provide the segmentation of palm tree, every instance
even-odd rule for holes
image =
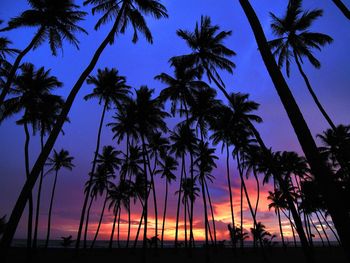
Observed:
[[[310,131],[290,90],[274,59],[269,47],[261,25],[249,1],[243,0],[239,0],[240,4],[244,11],[248,19],[257,41],[258,47],[271,78],[283,104],[302,148],[318,183],[325,198],[330,214],[331,214],[341,239],[342,243],[345,247],[350,246],[350,225],[347,212],[339,201],[336,194],[337,189],[331,179],[332,173],[326,165],[319,153]],[[301,232],[301,220],[297,220],[297,212],[292,210],[292,212],[303,247],[308,248],[306,237]],[[305,250],[310,260],[312,260],[309,252]],[[347,250],[348,254],[350,258],[350,252]]]
[[[54,76],[50,76],[50,70],[45,70],[43,66],[36,71],[33,64],[28,63],[21,66],[21,75],[17,76],[14,82],[14,87],[12,93],[15,95],[3,103],[4,109],[1,121],[19,112],[24,111],[22,118],[16,124],[23,125],[25,133],[25,143],[24,147],[25,159],[25,165],[26,177],[28,180],[30,173],[29,152],[30,134],[28,125],[32,124],[33,132],[38,129],[38,123],[40,123],[40,112],[45,109],[41,109],[45,101],[53,102],[54,101],[58,102],[61,100],[59,96],[53,95],[50,92],[54,89],[62,86],[62,83]],[[28,200],[29,213],[28,218],[28,226],[27,246],[31,248],[32,236],[33,204],[32,194],[30,193]]]
[[[171,132],[170,137],[169,137],[172,142],[171,153],[175,153],[176,158],[181,158],[181,172],[179,186],[179,190],[177,191],[178,195],[177,210],[176,217],[175,240],[175,247],[178,248],[178,235],[179,219],[181,196],[182,193],[181,190],[184,178],[186,178],[186,168],[185,159],[186,153],[192,151],[196,148],[196,144],[198,140],[195,135],[194,129],[189,128],[189,125],[183,123],[179,123],[181,124],[177,125],[174,132]]]
[[[146,148],[146,138],[148,138],[159,130],[163,132],[167,132],[167,127],[164,119],[170,115],[163,110],[164,105],[162,101],[158,99],[153,99],[152,95],[154,91],[143,85],[140,89],[136,90],[136,98],[135,102],[136,106],[136,125],[142,144],[143,159],[144,165],[143,170],[145,177],[145,181],[148,182],[148,175],[147,168],[151,178],[151,185],[153,193],[154,200],[155,218],[155,236],[158,237],[158,217],[156,197],[156,193],[154,181],[154,176],[150,164],[150,158],[148,152]],[[148,195],[146,195],[146,199],[144,201],[144,209],[145,215],[144,228],[143,247],[146,248],[147,244],[147,230],[148,208]]]
[[[99,69],[96,77],[92,76],[88,76],[87,83],[95,86],[93,92],[85,96],[84,99],[88,100],[96,97],[99,101],[99,105],[103,103],[103,110],[101,115],[97,137],[96,146],[93,159],[90,175],[93,175],[95,171],[100,145],[101,134],[105,116],[106,111],[110,109],[113,105],[120,106],[124,102],[129,99],[128,96],[130,87],[126,84],[126,78],[120,75],[116,69],[110,69],[106,68],[103,70]],[[90,193],[89,187],[87,187],[85,193],[85,197],[83,207],[86,207]],[[84,246],[86,245],[86,241],[84,238]],[[87,230],[87,225],[84,229]]]
[[[83,28],[77,25],[78,22],[82,21],[87,13],[85,12],[79,11],[79,6],[74,4],[74,0],[28,0],[31,9],[25,11],[17,17],[13,18],[8,22],[8,26],[1,31],[11,30],[22,27],[33,27],[38,29],[28,46],[19,53],[10,71],[5,85],[0,96],[0,106],[2,105],[13,81],[17,70],[24,56],[30,51],[40,46],[43,42],[48,41],[53,55],[57,55],[57,49],[62,48],[62,43],[65,38],[67,40],[78,48],[79,40],[73,35],[77,32],[87,33]]]
[[[269,210],[272,208],[274,208],[275,212],[278,216],[278,220],[279,224],[281,238],[282,240],[283,247],[287,247],[286,246],[283,233],[281,219],[280,210],[286,209],[287,208],[287,204],[283,195],[283,192],[279,190],[275,189],[274,192],[270,191],[269,192],[269,196],[266,198],[271,201],[268,206]]]
[[[59,171],[63,168],[67,169],[71,171],[75,165],[71,162],[74,160],[74,157],[70,156],[68,151],[63,149],[61,149],[58,153],[55,149],[52,157],[48,159],[48,161],[47,165],[51,167],[49,171],[47,173],[53,172],[54,171],[55,173],[55,177],[51,195],[49,210],[48,215],[48,227],[46,239],[45,244],[45,248],[47,248],[49,243],[51,227],[51,216],[53,205],[57,180]]]
[[[102,178],[97,182],[100,182],[98,190],[100,195],[102,195],[104,191],[108,192],[108,191],[112,184],[108,179],[115,177],[115,170],[118,170],[121,164],[121,160],[119,157],[120,151],[115,150],[111,145],[103,147],[102,153],[97,156],[96,160],[96,164],[100,167],[100,172],[97,174]],[[88,214],[86,222],[84,238],[84,249],[86,246],[86,240],[88,225],[88,219],[89,215]],[[108,193],[106,193],[106,197],[105,201],[104,206],[105,207],[107,201],[106,200],[108,197]],[[103,217],[104,209],[102,209],[101,218]],[[96,197],[96,187],[94,195],[92,195]],[[98,230],[96,236],[97,238]],[[105,182],[103,181],[105,178]],[[84,190],[87,191],[87,189]],[[101,222],[102,218],[100,221]]]
[[[46,143],[44,148],[33,167],[30,178],[26,182],[17,201],[9,220],[9,226],[6,230],[2,239],[1,246],[8,248],[13,237],[24,209],[27,200],[31,190],[34,186],[41,170],[47,158],[50,153],[66,119],[77,94],[82,86],[85,80],[94,68],[101,54],[108,44],[113,44],[117,33],[125,33],[129,24],[134,28],[134,42],[137,42],[137,31],[145,35],[147,40],[152,43],[152,36],[143,16],[143,15],[150,15],[158,19],[167,17],[167,9],[157,0],[122,0],[122,2],[115,0],[112,2],[109,0],[89,0],[84,3],[97,4],[93,11],[106,12],[99,21],[96,28],[112,20],[114,21],[113,27],[97,49],[92,59],[89,64],[82,73],[69,94],[60,116],[57,121]],[[82,216],[80,220],[76,245],[76,248],[79,248],[84,217]],[[83,209],[82,214],[85,215],[86,205]]]
[[[2,236],[2,234],[3,234],[6,227],[6,215],[4,215],[4,216],[0,218],[0,236]]]
[[[176,175],[172,172],[176,170],[177,170],[178,164],[177,160],[171,156],[167,155],[162,157],[162,161],[159,162],[160,168],[160,169],[156,171],[156,174],[161,174],[161,178],[165,178],[166,183],[165,194],[164,206],[163,219],[162,227],[161,240],[161,248],[163,248],[164,238],[165,222],[166,218],[167,206],[168,196],[168,192],[169,184],[171,184],[171,182],[176,180]]]
[[[207,204],[205,187],[207,179],[212,182],[213,179],[212,170],[217,167],[214,161],[218,159],[218,157],[214,155],[216,149],[212,148],[209,148],[209,143],[201,141],[196,149],[195,153],[197,157],[194,163],[198,168],[198,173],[197,177],[200,182],[202,193],[204,212],[205,236],[206,246],[209,246],[208,239],[208,232],[210,231],[208,219]],[[214,231],[214,237],[216,234]]]
[[[51,131],[53,126],[59,115],[63,105],[65,101],[61,97],[52,95],[44,96],[44,99],[40,101],[36,114],[38,128],[33,129],[33,131],[40,130],[40,145],[42,150],[44,146],[44,137]],[[39,222],[40,205],[41,197],[42,184],[44,175],[44,169],[42,169],[40,176],[38,188],[36,208],[35,223],[34,233],[33,238],[33,248],[36,248],[37,244],[37,238]]]
[[[273,53],[278,59],[278,65],[280,68],[285,64],[287,74],[288,78],[290,74],[290,63],[293,58],[298,67],[298,69],[303,78],[312,97],[318,108],[331,127],[335,130],[335,125],[318,99],[302,67],[303,58],[307,58],[314,67],[318,69],[321,65],[320,61],[315,58],[311,49],[316,49],[321,50],[321,47],[331,43],[334,40],[328,35],[309,31],[310,27],[315,20],[323,15],[323,11],[319,9],[308,11],[303,11],[301,8],[302,0],[290,0],[285,15],[282,17],[278,17],[272,13],[270,13],[272,20],[271,28],[277,39],[268,42],[268,43]]]

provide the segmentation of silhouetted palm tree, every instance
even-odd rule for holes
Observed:
[[[186,123],[182,123],[176,126],[175,131],[170,134],[170,139],[172,142],[172,146],[170,151],[175,154],[176,158],[181,158],[181,169],[179,186],[179,190],[177,191],[178,195],[177,210],[176,217],[175,240],[175,247],[178,248],[178,237],[179,219],[181,196],[182,193],[181,190],[184,178],[186,178],[186,168],[185,159],[186,153],[190,152],[194,153],[193,152],[196,147],[196,144],[198,140],[195,135],[194,129],[189,128],[189,125],[185,124]],[[187,236],[185,236],[186,240],[187,240]],[[186,243],[187,246],[187,241]]]
[[[97,162],[99,152],[101,135],[103,125],[106,111],[110,109],[113,105],[120,106],[128,99],[129,91],[130,86],[126,85],[126,78],[120,75],[116,69],[110,69],[106,68],[103,70],[99,69],[96,77],[90,75],[86,82],[95,86],[93,92],[85,96],[84,99],[87,100],[94,98],[96,98],[99,100],[99,104],[103,104],[103,110],[101,115],[97,137],[96,146],[93,159],[90,175],[94,174]],[[87,187],[85,193],[85,197],[83,207],[86,207],[88,200],[90,192],[89,187]],[[86,241],[84,238],[84,246],[86,246]],[[84,228],[87,230],[87,227]],[[86,237],[86,231],[85,234]]]
[[[323,160],[318,151],[317,147],[309,129],[293,96],[290,91],[288,86],[275,61],[267,43],[267,41],[260,23],[249,1],[239,0],[239,2],[248,19],[255,36],[259,49],[267,69],[288,115],[292,125],[311,168],[324,196],[330,213],[333,219],[344,246],[350,246],[350,220],[344,207],[343,207],[336,194],[337,188],[332,181],[332,173]],[[301,230],[301,222],[298,218],[297,211],[291,210],[305,252],[309,260],[312,261],[311,255],[308,250],[308,244],[305,235]],[[282,185],[283,189],[287,187]],[[267,149],[265,145],[264,150]],[[346,253],[350,253],[348,250]]]
[[[45,244],[45,248],[47,248],[49,243],[51,228],[51,216],[53,205],[57,180],[59,171],[63,168],[67,169],[71,171],[75,165],[71,162],[74,160],[74,157],[70,156],[68,151],[63,149],[61,149],[58,153],[55,149],[52,158],[49,158],[48,161],[47,165],[51,167],[48,171],[47,173],[53,172],[54,170],[55,174],[54,182],[51,195],[50,203],[48,215],[48,226],[46,239]]]
[[[164,234],[166,217],[168,196],[168,192],[169,184],[171,184],[171,182],[176,180],[176,176],[173,172],[177,170],[178,164],[178,163],[176,159],[169,155],[167,155],[162,157],[162,161],[159,162],[160,169],[156,171],[156,174],[161,174],[161,178],[165,178],[165,185],[166,183],[165,194],[164,206],[163,219],[162,227],[161,240],[161,246],[163,249],[164,239]]]
[[[15,78],[13,85],[13,96],[5,101],[4,100],[3,109],[4,109],[1,121],[19,112],[24,111],[22,118],[16,124],[23,125],[26,137],[24,149],[25,157],[25,166],[26,178],[28,179],[30,174],[29,151],[30,134],[28,125],[33,126],[33,132],[37,130],[41,123],[40,120],[40,113],[46,109],[42,109],[45,102],[60,101],[60,97],[51,94],[51,91],[56,88],[61,87],[62,85],[55,76],[50,76],[50,70],[46,70],[42,67],[35,71],[34,65],[29,63],[21,65],[21,74]],[[30,194],[28,201],[29,208],[27,246],[31,248],[32,236],[33,204],[32,194]]]
[[[146,139],[159,130],[163,132],[167,132],[167,126],[164,119],[170,115],[163,110],[163,102],[157,98],[156,99],[152,98],[153,90],[143,85],[140,89],[136,90],[136,97],[135,101],[136,107],[136,117],[135,121],[138,132],[140,138],[142,143],[142,147],[144,167],[143,170],[146,183],[148,180],[148,175],[147,168],[151,178],[151,183],[153,194],[154,199],[155,219],[155,236],[158,237],[158,217],[156,197],[156,193],[154,181],[154,176],[150,164],[150,158],[146,146]],[[146,248],[147,244],[147,231],[148,209],[148,193],[144,202],[144,210],[145,214],[143,243],[143,247]]]
[[[64,101],[60,96],[50,95],[46,95],[43,100],[40,100],[39,105],[35,112],[37,121],[36,123],[38,127],[33,129],[33,131],[40,130],[40,145],[42,150],[44,146],[44,137],[51,131],[53,126],[59,115],[63,105]],[[40,176],[38,188],[36,208],[35,223],[34,233],[33,238],[33,248],[36,248],[37,244],[37,238],[39,222],[40,205],[41,197],[42,184],[44,175],[44,169],[42,169]]]
[[[331,127],[335,130],[335,125],[321,104],[311,86],[310,82],[302,68],[303,58],[307,58],[315,68],[320,68],[322,63],[313,56],[312,49],[316,49],[321,50],[321,47],[331,43],[334,40],[328,35],[309,31],[310,27],[315,20],[323,15],[323,10],[317,9],[309,11],[303,11],[301,7],[302,3],[302,0],[290,0],[285,15],[282,17],[278,17],[271,12],[272,22],[271,27],[274,34],[278,38],[268,42],[268,43],[274,54],[278,59],[278,64],[281,68],[284,63],[288,78],[290,74],[290,65],[291,59],[294,59],[311,95],[317,106]]]
[[[48,41],[53,55],[57,55],[57,49],[62,48],[62,42],[65,38],[67,40],[78,48],[79,41],[77,39],[74,34],[77,32],[82,32],[87,33],[83,28],[77,25],[78,22],[82,21],[87,13],[85,12],[79,11],[79,6],[74,4],[73,0],[28,0],[31,9],[25,11],[17,17],[13,18],[8,22],[8,26],[1,31],[16,29],[20,27],[34,27],[38,29],[28,46],[19,53],[10,71],[5,85],[0,96],[0,106],[2,105],[6,96],[9,91],[12,82],[23,57],[30,51],[40,46],[43,42]]]
[[[198,174],[196,178],[199,179],[202,194],[204,210],[205,237],[206,246],[210,245],[208,244],[208,234],[210,230],[209,225],[207,207],[206,194],[205,187],[207,180],[212,181],[213,179],[212,170],[217,167],[214,161],[218,159],[218,157],[214,155],[216,149],[212,148],[209,148],[209,143],[201,141],[195,151],[196,157],[195,162],[194,160],[194,165],[196,165],[198,169]],[[216,236],[216,233],[213,234]]]
[[[36,181],[45,162],[52,149],[66,119],[77,94],[82,86],[85,80],[94,68],[101,54],[108,44],[113,44],[116,33],[124,33],[130,24],[134,30],[134,36],[133,40],[136,41],[137,32],[144,34],[149,42],[152,42],[152,37],[144,18],[143,15],[150,15],[158,19],[163,17],[167,17],[167,12],[165,7],[157,0],[146,0],[142,1],[136,0],[122,0],[122,2],[116,0],[112,2],[108,0],[89,0],[84,3],[96,4],[94,11],[106,12],[98,22],[97,27],[110,21],[114,20],[113,26],[106,37],[99,46],[89,64],[82,73],[69,94],[61,114],[56,123],[42,151],[33,167],[30,178],[26,182],[13,210],[9,222],[9,226],[4,234],[1,244],[4,247],[8,248],[13,237],[31,190],[34,186]],[[79,248],[82,229],[84,218],[82,217],[79,224],[76,248]],[[85,215],[86,205],[83,209],[82,214]],[[104,8],[112,3],[112,8]]]
[[[96,161],[96,163],[100,169],[98,173],[99,179],[99,192],[101,196],[106,191],[106,195],[104,201],[102,210],[98,227],[95,236],[91,245],[91,249],[93,247],[98,235],[98,234],[106,206],[108,195],[108,191],[112,184],[110,178],[115,178],[115,171],[119,169],[121,162],[119,158],[120,151],[115,150],[112,145],[107,145],[109,146],[104,146],[102,150],[102,154],[98,154]],[[85,238],[86,236],[88,221],[86,221],[85,234]],[[84,239],[84,246],[87,240]],[[90,179],[93,181],[93,178]],[[93,184],[93,182],[90,183]]]
[[[6,227],[6,215],[4,215],[4,216],[0,218],[0,236],[2,236],[2,234],[3,234]]]

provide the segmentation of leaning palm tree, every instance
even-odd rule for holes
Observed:
[[[74,4],[73,0],[28,0],[31,9],[25,11],[17,17],[13,18],[8,22],[8,26],[1,31],[11,30],[22,27],[33,27],[38,29],[28,46],[21,51],[16,58],[0,96],[0,105],[2,105],[6,96],[9,91],[12,82],[23,58],[28,52],[40,46],[43,42],[48,41],[53,55],[57,55],[57,49],[62,48],[62,41],[66,39],[67,40],[78,48],[79,41],[77,39],[74,34],[77,32],[82,32],[87,33],[83,28],[77,25],[78,22],[82,21],[87,13],[85,12],[79,11],[79,6]]]
[[[165,185],[166,183],[165,191],[164,210],[163,215],[163,219],[161,237],[161,247],[163,248],[164,241],[164,237],[165,225],[167,208],[168,198],[168,192],[169,184],[171,184],[171,182],[176,180],[176,176],[174,173],[175,170],[177,170],[178,164],[177,160],[171,156],[167,155],[162,157],[162,161],[159,162],[160,168],[160,169],[156,171],[156,174],[161,174],[161,178],[165,178]]]
[[[337,188],[334,182],[332,182],[332,173],[325,163],[317,148],[315,142],[300,110],[284,78],[277,65],[271,52],[261,25],[256,15],[254,10],[248,1],[244,0],[238,0],[248,19],[255,36],[259,49],[267,69],[283,104],[299,141],[301,146],[310,165],[312,171],[320,187],[322,194],[324,194],[325,200],[330,213],[331,214],[343,245],[347,247],[350,246],[350,221],[346,209],[343,207],[336,194]],[[302,233],[302,224],[299,216],[298,219],[297,211],[291,210],[292,214],[307,257],[311,261],[311,255],[308,249],[308,243],[305,234]],[[350,258],[350,251],[347,250],[348,254]],[[267,150],[266,145],[263,151]],[[282,185],[283,189],[287,187]]]
[[[72,162],[74,158],[74,157],[70,156],[68,151],[63,149],[61,149],[58,153],[55,149],[52,157],[48,159],[48,161],[47,165],[51,167],[49,171],[46,173],[55,172],[54,184],[53,185],[51,196],[49,209],[48,216],[48,226],[46,239],[45,244],[45,248],[47,248],[49,243],[51,228],[51,217],[56,186],[59,171],[63,168],[67,169],[71,171],[73,169],[74,165]]]
[[[25,164],[26,178],[28,179],[30,174],[29,151],[29,144],[30,140],[29,125],[32,125],[34,131],[38,129],[38,124],[40,127],[40,113],[44,109],[40,109],[45,101],[48,102],[59,101],[61,97],[51,94],[51,91],[56,88],[61,87],[62,85],[55,76],[50,76],[50,70],[46,70],[42,67],[35,71],[34,65],[29,63],[21,65],[21,74],[14,79],[13,90],[12,92],[14,96],[4,102],[3,107],[3,114],[0,120],[1,121],[19,112],[24,111],[23,117],[16,124],[23,125],[25,133]],[[28,247],[31,247],[32,235],[33,203],[31,192],[28,201],[29,210],[28,221],[28,232],[27,243]]]
[[[125,33],[128,26],[131,25],[134,30],[134,35],[133,39],[135,43],[138,37],[137,32],[141,32],[141,34],[146,35],[147,40],[152,43],[153,39],[143,15],[150,15],[158,19],[168,16],[166,8],[157,0],[124,0],[120,1],[114,0],[87,0],[86,4],[90,3],[96,5],[92,12],[105,12],[101,19],[97,22],[96,29],[112,20],[114,24],[106,37],[99,46],[89,64],[82,73],[73,87],[66,101],[61,114],[56,123],[46,143],[44,148],[33,167],[30,178],[26,182],[13,210],[9,222],[9,226],[4,234],[1,244],[4,247],[8,248],[9,246],[24,210],[25,204],[32,188],[33,188],[43,166],[54,145],[57,138],[68,115],[75,98],[82,86],[85,80],[94,68],[100,56],[108,44],[114,44],[115,36],[119,33]],[[84,217],[82,216],[80,220],[76,245],[76,248],[79,248]],[[83,205],[82,214],[85,215],[86,207]]]
[[[332,0],[333,2],[343,14],[346,18],[350,20],[350,11],[348,7],[340,0]]]
[[[323,10],[317,9],[309,11],[303,11],[301,7],[302,3],[302,0],[290,0],[285,15],[282,17],[278,17],[272,13],[270,13],[272,20],[271,28],[277,39],[268,42],[268,43],[273,53],[278,59],[278,65],[280,68],[285,64],[287,76],[289,77],[290,73],[290,63],[293,58],[303,78],[312,97],[318,108],[331,127],[335,130],[335,125],[320,102],[311,85],[309,80],[302,67],[303,59],[304,58],[308,59],[313,66],[318,69],[322,66],[319,60],[314,57],[312,50],[314,49],[321,50],[321,47],[331,43],[333,40],[329,35],[308,31],[314,21],[323,15]]]

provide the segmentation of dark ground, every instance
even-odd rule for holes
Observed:
[[[158,253],[153,249],[146,250],[146,262],[144,258],[144,250],[139,248],[134,250],[130,249],[113,249],[112,251],[105,249],[98,249],[83,251],[82,249],[77,257],[74,249],[62,249],[56,248],[47,250],[39,249],[32,257],[31,262],[42,262],[49,263],[60,262],[74,263],[72,262],[96,263],[103,262],[107,263],[114,262],[130,263],[134,262],[175,263],[199,262],[222,263],[228,262],[232,263],[239,262],[249,263],[252,262],[257,263],[262,262],[273,263],[277,262],[282,263],[301,263],[306,262],[301,248],[288,248],[285,250],[282,248],[276,248],[266,249],[268,261],[264,261],[261,251],[257,251],[252,248],[245,248],[243,252],[238,249],[235,256],[231,248],[219,248],[210,250],[206,259],[206,254],[205,250],[200,248],[194,249],[191,256],[188,250],[182,249],[175,250],[174,248],[158,249]],[[315,262],[340,263],[347,262],[342,248],[337,247],[329,248],[319,248],[314,248]],[[13,263],[21,262],[30,262],[26,260],[26,248],[12,248],[9,252],[6,262]],[[1,263],[6,261],[0,258]]]

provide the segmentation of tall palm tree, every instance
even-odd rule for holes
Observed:
[[[185,164],[186,159],[185,157],[188,152],[194,151],[195,150],[198,139],[196,138],[194,129],[189,128],[188,124],[181,123],[176,126],[174,132],[171,132],[170,137],[169,137],[172,142],[172,146],[170,151],[175,154],[176,158],[181,158],[181,170],[179,186],[179,190],[177,191],[178,195],[177,209],[176,216],[175,241],[175,247],[178,248],[178,240],[179,218],[180,213],[181,197],[182,193],[181,189],[183,181],[186,177],[186,162]]]
[[[285,64],[287,74],[288,78],[290,74],[290,63],[293,58],[303,78],[312,97],[318,108],[331,127],[335,130],[335,125],[318,99],[311,85],[309,80],[302,67],[303,59],[304,58],[308,59],[313,66],[317,69],[321,67],[321,62],[314,57],[312,50],[314,49],[321,50],[321,47],[331,43],[333,40],[330,36],[320,33],[310,32],[309,29],[314,21],[323,15],[323,10],[317,9],[309,11],[303,11],[301,7],[302,3],[302,0],[290,0],[285,15],[282,17],[278,17],[272,13],[270,13],[272,20],[271,27],[274,35],[278,38],[268,42],[269,45],[274,54],[278,59],[278,65],[280,68]]]
[[[2,105],[9,90],[18,68],[24,56],[30,51],[40,46],[43,42],[48,41],[53,55],[57,55],[57,49],[62,48],[62,43],[65,38],[67,40],[78,48],[79,41],[74,34],[78,32],[88,33],[82,28],[76,24],[82,21],[87,13],[79,10],[79,6],[74,4],[73,0],[28,0],[31,9],[25,11],[17,17],[13,18],[8,22],[8,26],[1,31],[12,30],[21,27],[33,27],[38,29],[28,46],[21,51],[16,58],[7,78],[6,84],[0,95],[0,106]]]
[[[332,173],[323,160],[318,151],[316,144],[295,100],[284,78],[277,65],[271,52],[262,28],[260,23],[249,1],[243,0],[238,0],[248,19],[255,36],[259,49],[267,69],[288,115],[298,139],[317,181],[320,185],[321,191],[324,195],[327,206],[340,236],[342,242],[345,247],[350,246],[350,224],[347,212],[339,201],[336,194],[337,188],[331,180]],[[301,221],[297,219],[297,212],[292,210],[293,217],[295,221],[299,235],[302,238],[303,248],[308,246],[305,236],[301,232]],[[309,252],[305,250],[309,260],[312,260]],[[346,251],[347,255],[350,257],[350,252]]]
[[[40,119],[40,107],[42,107],[44,101],[60,100],[60,96],[52,95],[51,91],[56,88],[61,87],[62,85],[55,76],[50,76],[50,70],[46,70],[42,67],[35,71],[34,65],[29,63],[21,65],[21,73],[14,81],[13,90],[12,92],[14,96],[4,102],[3,106],[3,114],[0,120],[1,121],[19,112],[24,111],[23,117],[16,124],[23,125],[25,133],[25,143],[24,148],[26,177],[28,180],[30,173],[29,150],[30,136],[28,125],[32,125],[33,131],[37,130]],[[33,201],[31,192],[28,199],[29,216],[28,214],[28,226],[27,246],[31,248],[32,236],[33,206]]]
[[[169,114],[162,110],[164,106],[162,101],[158,98],[151,98],[154,90],[149,88],[143,85],[140,89],[136,90],[136,97],[135,101],[136,107],[136,125],[138,132],[140,140],[141,138],[144,166],[143,170],[146,183],[148,180],[148,169],[151,179],[151,183],[153,195],[155,214],[155,237],[159,236],[158,235],[158,215],[156,197],[156,193],[154,181],[154,175],[151,168],[150,163],[150,158],[148,152],[146,148],[146,139],[150,137],[153,134],[158,132],[159,130],[163,132],[167,132],[167,126],[163,118],[169,117]],[[148,195],[146,195],[146,199],[144,201],[144,210],[145,214],[144,219],[144,226],[143,247],[146,248],[147,244],[147,232],[148,210]]]
[[[103,125],[106,112],[108,110],[114,105],[119,106],[124,102],[129,99],[128,96],[130,87],[126,83],[126,79],[124,76],[120,76],[116,69],[111,69],[105,68],[104,70],[98,69],[97,76],[88,76],[87,83],[95,86],[92,93],[89,94],[84,97],[85,101],[96,97],[99,101],[99,104],[103,104],[103,108],[100,120],[98,132],[97,137],[96,146],[93,158],[91,172],[90,170],[90,175],[94,174],[97,163],[97,160],[99,152],[101,135]],[[85,197],[83,206],[84,208],[87,204],[90,193],[89,186],[85,190]],[[84,239],[84,245],[87,243]],[[87,227],[84,228],[87,230]]]
[[[287,207],[286,201],[282,191],[275,189],[274,192],[270,191],[269,192],[269,196],[266,198],[271,201],[270,202],[268,206],[269,210],[272,208],[274,208],[275,212],[278,216],[278,218],[280,233],[283,247],[285,247],[286,246],[283,233],[281,219],[280,210],[286,209]]]
[[[209,245],[208,240],[209,225],[207,207],[206,194],[205,187],[207,180],[212,181],[213,179],[212,170],[217,167],[215,162],[218,158],[215,154],[215,148],[209,148],[209,143],[201,141],[198,146],[196,150],[196,159],[194,163],[198,168],[198,173],[197,177],[199,180],[201,187],[203,201],[204,211],[205,236],[206,247]],[[213,234],[216,236],[216,233]]]
[[[40,130],[40,145],[42,150],[44,146],[44,137],[51,131],[53,126],[59,115],[61,110],[64,103],[64,100],[59,96],[47,95],[44,99],[40,101],[39,105],[35,114],[37,115],[36,119],[38,120],[37,122],[38,128],[32,130]],[[44,174],[44,169],[42,169],[39,180],[36,207],[35,224],[33,238],[33,248],[36,248],[37,244],[37,238],[39,223],[40,204],[41,198],[41,193]]]
[[[9,225],[2,239],[1,246],[8,248],[13,237],[24,209],[28,197],[50,152],[52,149],[66,119],[77,94],[82,86],[85,80],[94,68],[100,56],[108,44],[114,44],[115,36],[119,33],[125,33],[129,24],[134,28],[134,42],[137,42],[137,32],[146,35],[146,39],[152,43],[152,35],[146,23],[143,15],[150,15],[158,19],[168,16],[166,8],[157,0],[124,0],[120,1],[114,0],[90,0],[85,2],[87,4],[89,3],[97,5],[92,11],[106,12],[98,22],[97,28],[110,21],[114,21],[113,27],[97,49],[92,59],[89,64],[82,73],[73,87],[67,99],[60,116],[48,138],[44,148],[33,167],[30,178],[25,183],[11,215],[9,221]],[[80,220],[76,245],[76,248],[79,248],[84,217],[82,216]],[[86,207],[85,205],[81,214],[85,216]]]
[[[55,172],[54,184],[53,185],[51,196],[49,209],[48,216],[48,226],[46,239],[45,244],[45,248],[47,248],[49,243],[51,228],[51,217],[56,186],[59,171],[63,168],[67,169],[71,171],[75,165],[71,162],[75,159],[71,156],[67,150],[61,149],[58,153],[55,149],[52,157],[48,159],[48,161],[47,165],[51,167],[49,171],[46,173]]]
[[[108,197],[108,191],[110,187],[111,183],[109,179],[115,177],[115,171],[119,169],[121,163],[121,159],[119,157],[120,151],[115,150],[111,145],[103,146],[102,153],[98,155],[96,159],[96,163],[100,168],[98,175],[102,178],[99,185],[100,187],[100,196],[106,191],[106,194],[101,214],[98,229],[96,232],[93,242],[90,246],[93,247],[97,237],[102,220],[106,205]],[[86,221],[85,230],[85,236],[86,238],[87,232],[88,221]],[[84,246],[86,242],[86,239],[84,239]],[[84,190],[87,191],[87,189]]]
[[[178,164],[178,163],[176,159],[169,155],[167,155],[162,157],[162,161],[160,161],[159,166],[160,164],[160,169],[156,171],[156,174],[161,174],[161,178],[165,178],[165,186],[166,184],[165,191],[164,210],[163,215],[163,219],[161,237],[161,248],[163,248],[164,241],[164,237],[165,225],[167,208],[168,198],[168,192],[169,184],[171,184],[171,182],[176,180],[176,176],[173,172],[177,170]]]

